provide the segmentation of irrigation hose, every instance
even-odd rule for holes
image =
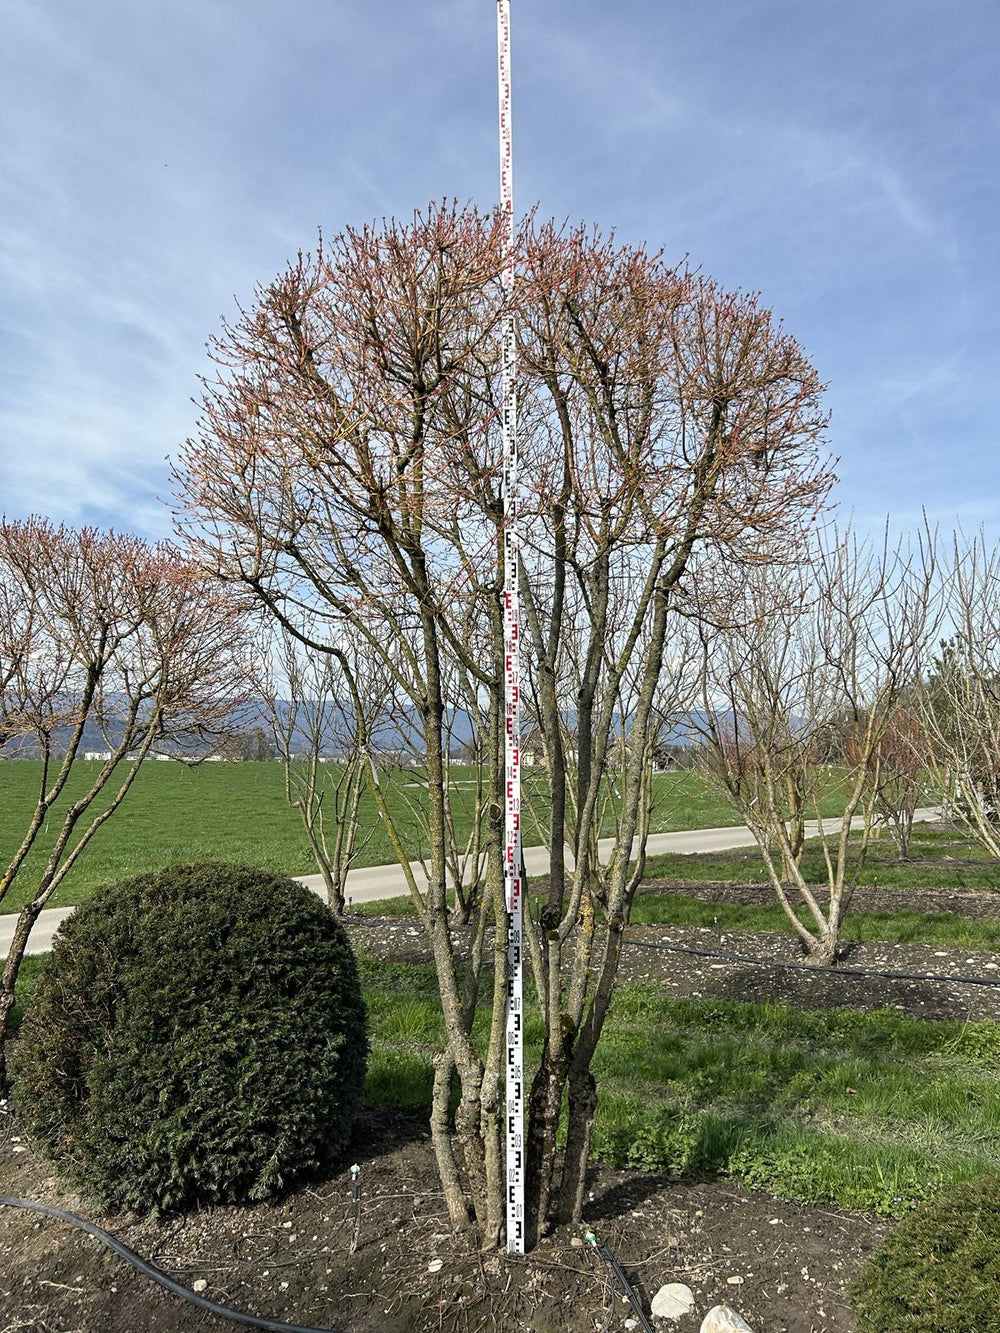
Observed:
[[[616,1281],[638,1318],[645,1333],[655,1333],[643,1309],[638,1295],[610,1249],[606,1244],[599,1243],[593,1230],[586,1232],[584,1239],[596,1252],[612,1276],[613,1281]]]
[[[300,1325],[259,1317],[221,1305],[197,1294],[171,1278],[167,1273],[145,1260],[109,1233],[71,1212],[46,1204],[0,1195],[0,1205],[43,1213],[74,1226],[99,1240],[142,1273],[172,1293],[181,1297],[199,1308],[219,1317],[247,1326],[276,1333],[341,1333],[341,1330]]]

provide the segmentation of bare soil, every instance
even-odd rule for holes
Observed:
[[[565,1228],[548,1237],[526,1260],[481,1253],[466,1237],[449,1235],[425,1122],[418,1118],[368,1114],[358,1125],[354,1149],[364,1185],[358,1251],[350,1253],[352,1219],[347,1157],[339,1170],[271,1204],[250,1209],[219,1207],[178,1218],[99,1217],[59,1185],[46,1164],[12,1134],[0,1154],[0,1189],[5,1195],[45,1201],[87,1217],[188,1286],[202,1279],[206,1298],[263,1317],[353,1333],[478,1333],[482,1330],[587,1333],[625,1329],[633,1311],[610,1287],[599,1256]],[[864,1258],[884,1232],[884,1225],[836,1210],[794,1205],[750,1194],[728,1181],[694,1185],[660,1176],[593,1168],[585,1220],[614,1253],[646,1305],[663,1282],[685,1282],[696,1295],[696,1312],[672,1325],[681,1333],[693,1333],[712,1304],[731,1303],[759,1333],[846,1333],[854,1327],[845,1291]],[[206,1333],[233,1325],[160,1288],[94,1239],[63,1222],[5,1206],[0,1209],[0,1330],[5,1333]]]

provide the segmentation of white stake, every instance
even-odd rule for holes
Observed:
[[[507,953],[506,1079],[507,1251],[513,1254],[524,1254],[523,1024],[522,877],[520,815],[519,606],[517,584],[518,535],[517,531],[518,465],[516,422],[516,367],[515,320],[512,308],[504,314],[502,335],[504,558],[505,717],[505,888],[508,926]],[[509,0],[497,0],[498,36],[500,195],[508,254],[501,282],[508,302],[512,302],[515,278],[512,167]]]

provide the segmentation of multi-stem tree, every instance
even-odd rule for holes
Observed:
[[[920,693],[920,714],[935,785],[943,796],[947,813],[992,856],[1000,859],[1000,551],[981,535],[971,540],[956,535],[949,552],[943,579],[948,623],[953,635],[940,645],[940,652]]]
[[[502,219],[441,206],[412,222],[349,232],[292,264],[216,342],[219,375],[206,386],[203,421],[177,467],[186,531],[201,560],[224,579],[241,585],[300,640],[324,650],[352,623],[367,639],[419,721],[426,783],[428,888],[411,886],[436,965],[448,1042],[435,1061],[432,1137],[451,1219],[457,1227],[474,1217],[485,1245],[501,1241],[504,1212],[502,1073],[506,912],[503,895],[503,498],[500,417],[500,320],[504,310]],[[594,234],[527,223],[518,236],[523,559],[519,568],[526,680],[548,764],[551,871],[547,887],[525,912],[527,949],[545,1033],[530,1091],[527,1160],[529,1241],[556,1220],[579,1214],[596,1097],[590,1066],[610,1005],[631,901],[643,869],[651,754],[660,719],[656,703],[674,616],[689,607],[699,568],[767,561],[774,547],[795,544],[832,483],[817,456],[824,420],[816,374],[797,345],[757,302]],[[448,716],[459,699],[475,718],[491,803],[484,836],[485,879],[462,968],[448,920]],[[595,858],[600,803],[613,753],[621,756],[613,851],[604,867]],[[554,1150],[563,1098],[568,1098],[568,1144],[562,1159]],[[453,1128],[448,1099],[456,1076],[460,1093]],[[487,1011],[485,1029],[472,1035],[477,1007]]]
[[[808,559],[782,570],[747,569],[725,606],[706,607],[702,723],[706,739],[705,770],[717,780],[756,837],[771,886],[810,960],[823,966],[836,960],[841,924],[863,868],[878,809],[878,759],[902,700],[911,688],[937,622],[934,539],[922,538],[915,551],[831,534],[818,538]],[[801,866],[806,819],[815,818],[826,874],[821,896],[808,881]],[[830,793],[831,765],[823,763],[831,738],[847,729],[848,739],[843,748],[838,792]],[[824,819],[822,806],[833,795],[838,813]]]
[[[19,746],[41,759],[38,797],[19,844],[0,872],[0,900],[30,876],[30,886],[0,978],[0,1035],[5,1031],[21,963],[35,921],[97,832],[116,813],[149,753],[197,754],[232,730],[239,705],[246,697],[251,641],[243,619],[226,590],[184,562],[169,543],[151,545],[134,537],[91,529],[75,530],[35,519],[0,522],[0,736],[8,747]],[[88,735],[100,734],[108,757],[87,772],[81,788],[70,799],[67,788]],[[29,857],[51,820],[56,834],[46,842],[42,870],[30,870]],[[6,1080],[0,1048],[0,1085]]]

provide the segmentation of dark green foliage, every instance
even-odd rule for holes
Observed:
[[[874,1252],[852,1290],[860,1333],[989,1333],[1000,1325],[1000,1177],[989,1175],[964,1182],[937,1195],[898,1225]]]
[[[39,1147],[85,1192],[107,1208],[161,1209],[204,1202],[235,1202],[265,1198],[343,1150],[364,1089],[368,1025],[355,962],[346,932],[316,896],[289,879],[244,866],[202,864],[175,868],[103,888],[64,924],[24,1022],[16,1054],[13,1099],[19,1120]]]

